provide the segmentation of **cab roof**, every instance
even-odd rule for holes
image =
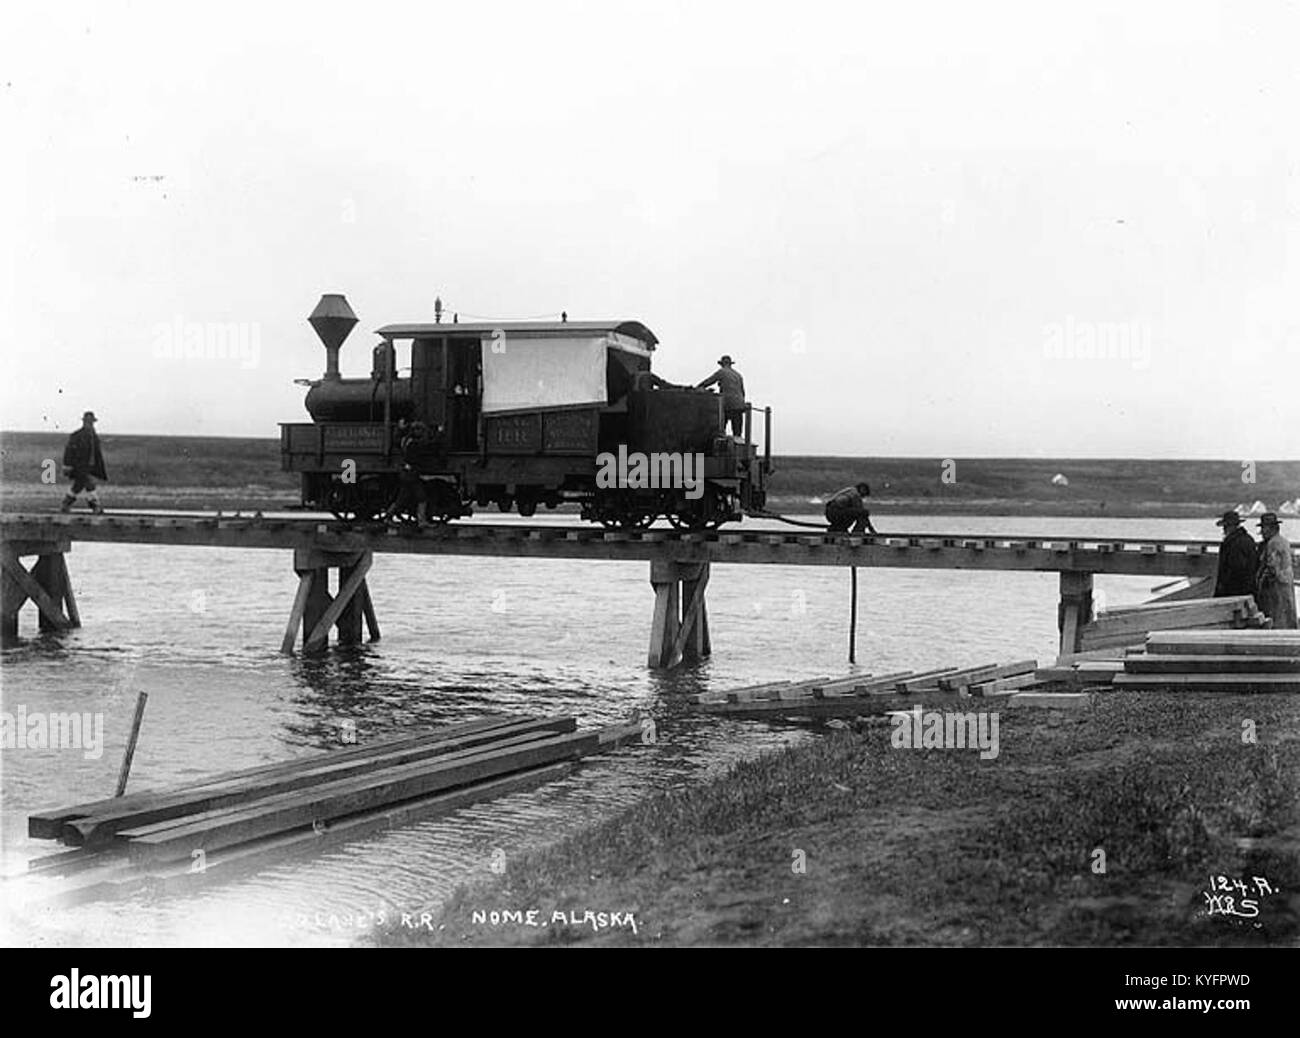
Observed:
[[[641,321],[629,320],[625,321],[504,322],[488,323],[412,323],[390,324],[377,329],[376,333],[387,339],[417,339],[464,335],[490,335],[497,331],[527,337],[545,337],[577,334],[594,336],[617,333],[640,340],[652,350],[659,340]]]

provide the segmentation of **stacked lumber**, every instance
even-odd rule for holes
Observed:
[[[1006,664],[992,663],[973,667],[894,672],[880,675],[866,674],[837,679],[820,678],[755,685],[729,691],[694,694],[685,698],[688,704],[701,712],[746,718],[786,719],[800,718],[827,719],[867,715],[882,715],[921,700],[933,703],[953,702],[968,696],[1007,698],[1022,690],[1031,691],[1058,686],[1036,678],[1037,661],[1031,659]]]
[[[463,723],[411,736],[309,756],[293,761],[224,773],[175,789],[142,792],[30,814],[27,827],[31,838],[56,839],[86,853],[117,852],[138,866],[191,860],[195,852],[222,852],[295,834],[314,834],[339,825],[349,826],[398,807],[409,814],[419,808],[447,810],[516,788],[512,779],[561,774],[580,757],[610,749],[639,735],[640,725],[579,733],[574,717],[496,718]]]
[[[1270,621],[1259,611],[1252,596],[1172,600],[1111,609],[1081,629],[1079,643],[1082,651],[1142,645],[1149,633],[1162,630],[1211,629],[1257,629],[1267,627]]]
[[[1249,630],[1215,631],[1191,630],[1159,632],[1149,636],[1142,652],[1128,655],[1124,663],[1124,673],[1116,676],[1112,684],[1117,688],[1233,692],[1300,691],[1300,631]]]
[[[1121,647],[1114,649],[1096,649],[1059,656],[1053,665],[1039,669],[1035,674],[1040,680],[1058,682],[1070,690],[1110,685],[1115,675],[1124,671],[1123,661],[1127,653],[1136,649]]]

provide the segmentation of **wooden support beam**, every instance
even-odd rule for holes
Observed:
[[[66,614],[72,627],[81,627],[81,622],[79,612],[66,562],[66,550],[55,555],[63,591]]]
[[[356,577],[355,592],[345,598],[342,590],[353,580],[357,570],[362,565],[368,570],[372,556],[363,556],[364,562],[349,566],[340,566],[338,570],[340,591],[335,603],[340,605],[340,610],[336,625],[338,633],[338,641],[340,645],[353,645],[361,642],[363,615],[360,591],[364,583],[364,572]]]
[[[380,640],[381,634],[376,615],[370,595],[367,582],[363,580],[359,592],[364,617],[370,642]]]
[[[704,621],[703,614],[705,591],[709,578],[709,564],[705,563],[695,567],[683,567],[683,575],[681,597],[683,613],[672,653],[674,659],[691,657],[697,659],[707,655],[704,649],[706,638],[703,628]]]
[[[282,653],[291,654],[298,635],[311,593],[313,583],[317,570],[305,570],[299,576],[299,585],[291,611],[281,648]]]
[[[304,650],[309,651],[325,647],[328,643],[328,635],[330,627],[336,624],[353,599],[371,565],[373,557],[371,553],[364,553],[355,565],[350,568],[346,579],[342,579],[340,588],[314,626],[304,645]],[[356,639],[359,640],[359,626]],[[358,625],[360,617],[356,615]]]
[[[648,659],[648,665],[655,669],[665,669],[674,665],[677,659],[674,653],[680,623],[679,616],[680,569],[676,563],[656,560],[651,563],[651,583],[656,594]]]
[[[1058,609],[1058,628],[1060,632],[1060,654],[1073,653],[1082,650],[1080,636],[1083,628],[1088,622],[1092,613],[1093,574],[1089,572],[1067,570],[1060,572],[1060,603]]]
[[[17,585],[17,591],[11,591],[6,594],[5,613],[7,619],[12,608],[15,635],[18,610],[26,599],[31,599],[37,606],[41,616],[40,626],[42,630],[61,630],[70,627],[71,623],[62,610],[62,592],[57,602],[41,580],[53,582],[47,555],[42,555],[33,570],[39,570],[40,578],[27,570],[13,550],[6,546],[0,553],[0,568]]]
[[[48,611],[41,608],[38,618],[38,628],[43,632],[62,630],[71,627],[71,622],[63,611],[64,594],[61,574],[58,568],[56,555],[44,554],[38,557],[30,572],[31,577],[45,590],[52,608]]]

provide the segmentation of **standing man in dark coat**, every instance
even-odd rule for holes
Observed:
[[[97,480],[108,480],[99,439],[95,430],[96,415],[90,410],[83,414],[83,426],[70,435],[66,444],[63,459],[64,475],[72,480],[70,489],[63,499],[61,512],[69,512],[81,492],[86,491],[88,504],[94,513],[102,513],[103,509],[96,496]]]
[[[737,437],[743,436],[743,431],[746,399],[743,378],[734,368],[732,358],[725,354],[718,360],[719,368],[715,373],[698,384],[696,388],[703,389],[717,383],[721,393],[724,416],[723,425],[724,432],[730,422],[733,431],[733,435]]]
[[[1224,529],[1224,537],[1219,550],[1217,577],[1213,597],[1223,597],[1256,594],[1256,572],[1258,565],[1258,546],[1254,539],[1242,525],[1240,517],[1236,511],[1227,511],[1216,524]]]

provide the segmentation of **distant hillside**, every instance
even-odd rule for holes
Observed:
[[[863,478],[873,486],[873,511],[1024,515],[1206,515],[1261,499],[1271,509],[1300,497],[1300,461],[1257,461],[1254,484],[1244,482],[1240,461],[1093,459],[955,459],[950,467],[938,458],[848,458],[778,455],[771,487],[771,506],[780,509],[817,510],[816,500]],[[283,507],[298,501],[298,477],[280,469],[279,440],[270,438],[178,437],[110,435],[102,437],[110,479],[104,499],[117,507],[238,508]],[[47,457],[59,463],[67,434],[0,432],[0,490],[5,508],[48,507],[56,491],[41,482],[42,463]],[[1069,485],[1052,483],[1059,473]]]
[[[771,489],[773,496],[789,500],[809,500],[863,479],[870,483],[880,511],[919,507],[949,512],[998,510],[1003,514],[1035,514],[1180,515],[1216,511],[1261,500],[1271,509],[1300,497],[1300,461],[1257,461],[1251,474],[1240,461],[1115,459],[956,458],[950,467],[938,458],[838,458],[791,456],[777,459]],[[1254,483],[1243,482],[1243,475],[1254,475]]]

